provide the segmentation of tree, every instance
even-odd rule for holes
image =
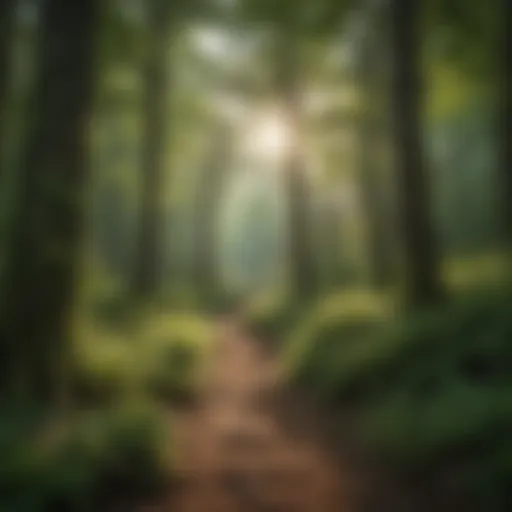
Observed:
[[[69,323],[75,288],[75,274],[78,269],[85,204],[83,196],[87,179],[87,130],[94,87],[94,47],[101,0],[74,2],[67,0],[47,0],[42,4],[41,29],[38,50],[33,117],[29,129],[24,159],[21,166],[15,213],[0,304],[0,333],[2,389],[11,388],[20,380],[31,398],[52,399],[57,392],[61,371],[60,366],[69,342]]]
[[[4,0],[0,14],[0,104],[4,108],[9,80],[10,61],[12,46],[11,44],[14,30],[16,9],[17,4],[16,0]]]
[[[150,0],[148,11],[148,40],[144,78],[144,124],[140,207],[134,271],[132,283],[132,292],[135,298],[147,299],[154,295],[157,290],[161,266],[162,250],[161,232],[163,227],[163,210],[167,139],[168,133],[168,101],[170,81],[169,58],[172,2],[165,0]]]
[[[385,192],[386,188],[384,168],[382,164],[384,131],[384,126],[386,114],[382,99],[386,94],[387,85],[382,63],[388,64],[386,42],[379,42],[376,35],[387,37],[375,16],[382,16],[382,12],[377,13],[367,12],[367,24],[372,30],[367,29],[359,47],[358,84],[361,94],[360,116],[358,129],[359,141],[359,179],[364,213],[366,220],[367,242],[368,247],[370,279],[375,286],[383,286],[391,283],[395,273],[394,259],[391,250],[391,243],[390,217],[386,202]]]
[[[503,17],[500,58],[501,72],[502,73],[500,83],[501,86],[499,106],[500,116],[500,156],[499,160],[500,172],[502,179],[503,195],[502,199],[503,207],[504,236],[506,249],[510,253],[512,250],[512,76],[511,63],[512,41],[512,6],[510,1],[502,0],[502,13]]]
[[[9,76],[11,57],[12,41],[15,23],[15,17],[17,4],[17,0],[4,0],[0,12],[0,136],[3,132],[6,114],[6,109],[9,81]],[[1,169],[2,162],[0,160],[0,179],[4,178]]]
[[[442,295],[442,287],[440,281],[438,253],[430,213],[430,197],[425,165],[421,129],[421,96],[422,82],[420,68],[420,12],[421,2],[417,0],[393,0],[391,4],[391,20],[393,63],[393,83],[394,139],[396,151],[399,197],[404,245],[408,300],[412,306],[439,300]]]

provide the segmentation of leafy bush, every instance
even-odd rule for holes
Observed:
[[[326,392],[332,385],[332,379],[338,375],[339,366],[344,362],[348,352],[352,350],[372,333],[381,328],[393,313],[392,303],[388,298],[364,291],[352,291],[330,296],[319,303],[310,314],[302,319],[291,333],[284,348],[284,357],[287,370],[293,379],[319,391],[323,388]]]
[[[250,305],[244,316],[245,323],[254,334],[264,339],[274,342],[285,337],[287,334],[302,317],[308,314],[311,307],[311,303],[290,298],[289,296],[281,294],[276,294],[260,298],[254,303]]]
[[[127,340],[119,339],[103,332],[99,335],[92,336],[77,347],[72,375],[75,396],[84,404],[107,404],[116,402],[133,389],[137,371],[136,361],[138,348]]]
[[[317,316],[305,326],[300,326],[290,341],[288,352],[296,355],[291,358],[292,378],[301,379],[305,369],[310,368],[312,382],[319,378],[328,379],[323,389],[333,399],[346,397],[356,392],[363,392],[369,400],[374,393],[379,394],[384,386],[403,388],[411,379],[415,382],[419,394],[426,391],[432,378],[429,374],[448,371],[459,357],[461,366],[483,365],[492,355],[492,350],[497,351],[496,365],[500,364],[502,352],[508,344],[504,342],[508,334],[508,293],[479,294],[437,309],[424,311],[408,317],[394,320],[385,306],[380,309],[377,303],[372,307],[353,304],[349,307],[343,304],[335,315]]]
[[[211,335],[208,323],[193,315],[152,315],[138,318],[129,336],[83,317],[78,329],[72,367],[68,369],[73,381],[74,412],[64,416],[51,410],[45,414],[30,410],[17,411],[11,406],[0,413],[0,511],[33,512],[111,510],[112,504],[120,499],[132,505],[144,494],[157,492],[164,483],[171,465],[166,444],[172,438],[162,401],[175,401],[193,397],[202,383],[203,367],[208,351]]]
[[[503,510],[503,504],[510,496],[512,452],[508,434],[512,426],[512,296],[508,289],[463,297],[443,307],[425,311],[403,318],[395,318],[363,309],[356,315],[345,313],[343,307],[336,316],[317,316],[291,338],[288,356],[291,377],[333,404],[355,404],[360,433],[373,448],[395,465],[406,470],[426,471],[437,477],[455,467],[460,487],[477,499],[498,503],[496,510]]]
[[[201,383],[202,367],[210,345],[211,332],[207,323],[195,315],[151,315],[137,325],[129,337],[116,334],[88,323],[82,328],[80,340],[77,344],[75,358],[77,368],[74,372],[75,386],[78,395],[84,401],[92,403],[112,403],[127,395],[152,395],[160,398],[180,400],[195,395]]]
[[[10,448],[3,455],[0,465],[0,510],[15,510],[19,512],[37,512],[59,510],[74,512],[96,510],[105,510],[120,499],[137,499],[159,491],[168,477],[169,463],[165,445],[167,422],[153,410],[146,407],[124,406],[113,410],[91,412],[70,418],[53,419],[51,423],[33,423],[29,429],[2,429],[0,442]]]
[[[146,361],[145,376],[145,385],[152,394],[159,397],[176,401],[188,401],[196,396],[202,384],[203,368],[211,346],[211,329],[207,323],[189,315],[182,315],[162,318],[160,322],[154,321],[147,332],[146,343],[148,348]]]

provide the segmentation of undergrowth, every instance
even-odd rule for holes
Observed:
[[[397,315],[389,310],[352,303],[351,309],[341,303],[328,315],[319,312],[298,324],[284,348],[284,357],[291,380],[333,407],[348,407],[354,412],[360,434],[374,452],[405,473],[430,474],[440,478],[447,472],[456,470],[459,490],[484,503],[495,504],[487,510],[502,510],[512,496],[509,490],[512,480],[512,451],[508,433],[512,427],[512,294],[508,288],[484,292],[480,291],[459,297],[448,304],[406,315]]]

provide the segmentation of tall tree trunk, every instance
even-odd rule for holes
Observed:
[[[500,125],[500,156],[499,160],[501,180],[501,185],[503,192],[502,200],[503,206],[503,220],[504,244],[509,255],[512,253],[512,68],[511,64],[512,56],[512,3],[508,0],[502,0],[503,17],[501,59],[500,60],[502,74],[500,82],[500,103],[499,107]]]
[[[3,389],[22,382],[31,397],[52,398],[56,392],[62,369],[60,365],[68,347],[70,316],[75,288],[75,278],[79,263],[85,208],[84,193],[87,176],[87,131],[94,86],[94,50],[100,0],[75,1],[63,0],[46,0],[42,6],[42,20],[39,40],[34,104],[24,161],[21,167],[12,241],[6,263],[6,278],[0,303],[0,340],[2,368],[1,376]]]
[[[135,298],[149,299],[157,292],[162,268],[164,197],[167,138],[168,134],[169,78],[170,21],[172,2],[165,0],[151,0],[149,7],[149,40],[146,66],[144,79],[145,83],[144,126],[144,134],[141,176],[141,196],[134,270],[132,284],[132,292]]]
[[[227,127],[221,127],[213,137],[212,150],[208,157],[198,185],[196,208],[195,239],[194,265],[197,288],[203,298],[207,301],[214,300],[220,291],[220,270],[217,252],[219,219],[221,196],[224,189],[226,168],[228,164],[229,147],[231,135]]]
[[[6,128],[5,124],[6,122],[7,100],[11,67],[11,59],[12,41],[14,34],[17,0],[3,0],[0,9],[0,150],[2,147],[2,138]],[[0,151],[0,181],[4,179],[3,164],[4,164],[2,152]]]
[[[377,287],[388,285],[393,281],[395,272],[391,245],[389,223],[389,212],[387,212],[385,197],[384,169],[382,163],[382,121],[383,116],[380,96],[385,85],[379,64],[384,55],[369,30],[361,47],[359,74],[359,86],[362,90],[363,104],[359,128],[359,156],[360,162],[359,169],[362,205],[366,219],[366,235],[368,248],[370,281]]]
[[[284,172],[288,197],[289,248],[291,272],[291,289],[296,298],[300,300],[310,298],[316,293],[318,285],[312,236],[312,219],[310,189],[308,183],[305,156],[303,152],[302,113],[301,96],[299,80],[299,61],[297,43],[292,35],[284,30],[277,49],[277,86],[292,139],[289,153],[284,164]]]
[[[435,239],[430,211],[430,198],[428,178],[425,168],[421,129],[422,122],[421,109],[421,99],[422,85],[420,60],[421,56],[420,42],[421,38],[421,0],[393,0],[391,17],[394,76],[393,92],[394,124],[394,139],[396,150],[400,211],[403,233],[406,273],[406,289],[408,302],[412,307],[427,303],[438,301],[442,295],[442,286],[440,281],[438,248]]]

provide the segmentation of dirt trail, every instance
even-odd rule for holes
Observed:
[[[315,418],[311,416],[286,422],[288,396],[280,380],[280,370],[275,360],[267,355],[260,345],[243,333],[235,324],[230,322],[223,325],[205,396],[195,409],[179,414],[174,426],[173,438],[177,453],[177,470],[182,484],[167,504],[150,510],[156,511],[189,512],[348,512],[361,509],[356,506],[357,486],[351,472],[343,469],[319,443],[320,434],[315,431]],[[309,423],[306,434],[294,432],[289,427],[299,420]]]

